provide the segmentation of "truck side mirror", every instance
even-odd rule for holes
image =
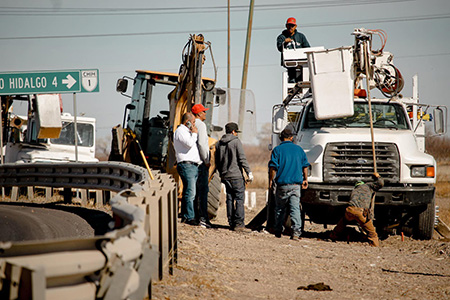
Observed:
[[[284,106],[279,106],[277,105],[273,107],[272,115],[273,117],[272,131],[273,133],[278,134],[286,127],[287,123],[287,113]]]
[[[446,130],[445,125],[444,112],[442,108],[438,107],[436,108],[435,108],[433,113],[434,115],[434,130],[436,134],[444,134]]]
[[[128,81],[126,79],[122,78],[119,78],[116,85],[116,91],[120,93],[125,93],[127,91]]]

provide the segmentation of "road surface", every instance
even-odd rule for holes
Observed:
[[[0,205],[0,241],[22,241],[39,240],[63,238],[84,237],[94,236],[94,228],[84,219],[78,215],[70,212],[49,208],[32,206],[12,205]]]

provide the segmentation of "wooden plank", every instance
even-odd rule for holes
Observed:
[[[446,238],[450,238],[450,227],[446,224],[439,218],[438,219],[438,223],[435,227],[435,230],[441,235]]]

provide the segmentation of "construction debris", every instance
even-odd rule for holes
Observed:
[[[319,282],[321,283],[311,284],[307,286],[301,286],[296,289],[298,290],[307,290],[324,291],[332,291],[331,287],[330,286],[323,283],[323,282]]]

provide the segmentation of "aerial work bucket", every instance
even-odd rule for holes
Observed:
[[[353,107],[354,88],[353,85],[354,80],[352,72],[352,62],[353,60],[352,47],[342,47],[338,48],[318,51],[307,52],[314,107],[315,117],[319,120],[352,116],[354,112]]]

